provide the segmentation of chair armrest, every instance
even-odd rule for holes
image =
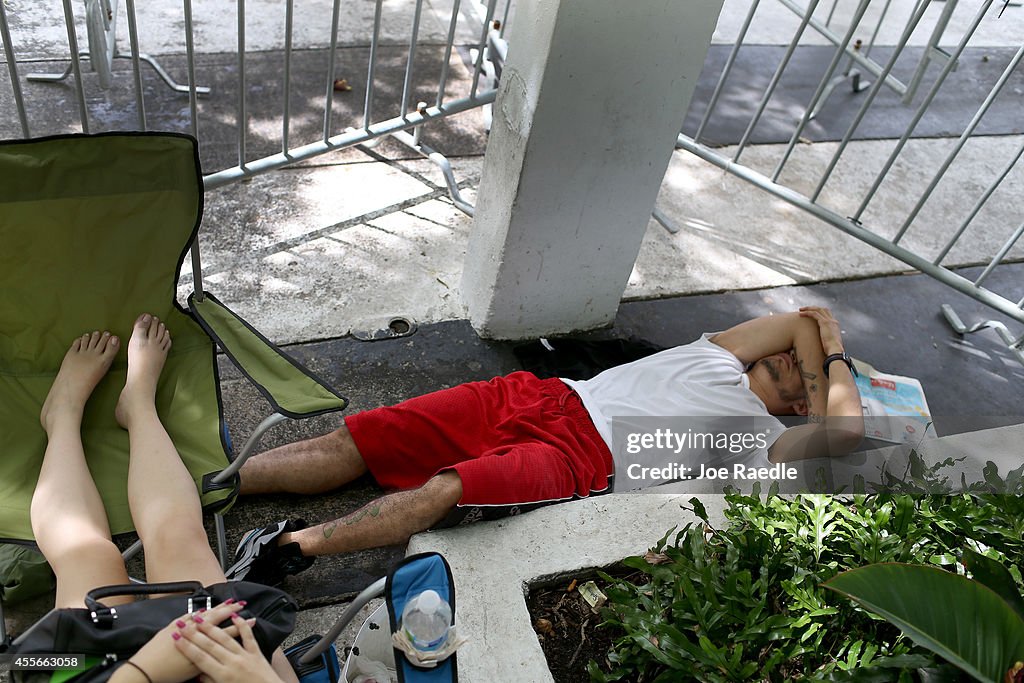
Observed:
[[[188,298],[189,308],[199,324],[238,368],[268,400],[276,411],[292,418],[304,418],[344,409],[349,402],[307,368],[282,351],[207,291],[199,301],[194,293]]]

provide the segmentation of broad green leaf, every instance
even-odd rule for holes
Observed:
[[[991,589],[1006,601],[1019,616],[1024,620],[1024,598],[1010,573],[1003,564],[966,547],[963,552],[963,562],[965,566],[971,573],[973,578]]]
[[[895,668],[918,669],[931,666],[933,663],[931,656],[905,654],[883,657],[875,660],[872,666],[886,668]]]
[[[894,674],[891,670],[873,668],[873,667],[848,670],[838,670],[831,673],[823,680],[833,683],[892,683]]]
[[[1024,660],[1024,622],[1001,597],[980,583],[946,571],[930,567],[898,564],[876,564],[838,574],[823,585],[828,588],[853,599],[869,610],[875,612],[900,628],[909,638],[959,667],[978,680],[988,683],[1001,683],[1005,673],[1015,661]]]

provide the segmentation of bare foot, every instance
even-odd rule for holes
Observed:
[[[61,417],[69,417],[80,423],[85,405],[94,389],[110,367],[119,347],[119,339],[108,332],[96,331],[75,339],[64,358],[41,410],[40,421],[48,435]]]
[[[132,414],[139,410],[155,410],[155,399],[157,384],[171,344],[170,333],[159,319],[147,313],[142,315],[136,320],[128,346],[128,368],[125,386],[120,395],[115,411],[115,418],[124,429],[128,428]]]

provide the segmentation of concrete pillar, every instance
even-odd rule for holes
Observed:
[[[611,323],[628,280],[713,33],[723,0],[520,0],[510,29],[508,57],[496,102],[461,288],[471,322],[482,337],[515,339],[601,327]]]

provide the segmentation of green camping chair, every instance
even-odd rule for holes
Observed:
[[[72,135],[0,143],[0,443],[0,541],[13,543],[17,554],[33,541],[28,510],[45,447],[45,436],[37,416],[70,341],[87,330],[108,329],[127,341],[135,317],[145,310],[166,321],[175,338],[158,390],[157,403],[163,422],[194,478],[205,509],[222,514],[232,503],[238,488],[235,473],[264,432],[279,421],[344,409],[347,402],[202,289],[197,241],[203,206],[203,186],[195,139],[177,134],[134,133],[128,134]],[[106,506],[113,534],[133,530],[127,499],[128,438],[112,415],[126,372],[125,343],[120,354],[88,404],[82,435],[90,467]],[[270,402],[272,410],[232,463],[219,390],[215,341]],[[185,310],[176,300],[176,288],[183,258],[192,249],[196,286]],[[17,584],[18,561],[12,561],[2,576],[5,585]],[[225,561],[223,520],[217,515],[221,562]]]

